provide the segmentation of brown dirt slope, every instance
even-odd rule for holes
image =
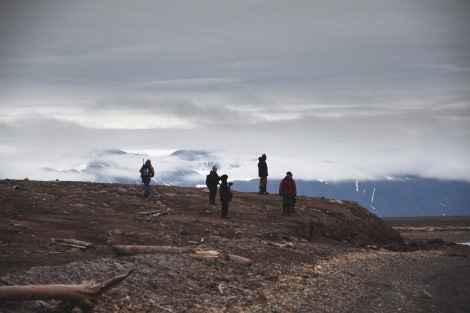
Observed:
[[[110,244],[186,245],[190,242],[200,242],[203,238],[214,234],[229,238],[253,237],[276,241],[288,240],[299,241],[329,242],[362,246],[373,245],[398,251],[403,249],[403,242],[398,234],[381,220],[354,202],[340,201],[316,198],[298,197],[296,215],[291,217],[281,217],[281,198],[277,195],[260,195],[256,193],[236,193],[230,206],[228,219],[220,219],[220,206],[209,205],[207,191],[203,189],[165,186],[153,186],[150,199],[141,198],[142,187],[137,185],[108,184],[77,182],[8,181],[0,182],[0,256],[1,272],[24,269],[34,265],[49,264],[61,264],[81,258],[90,259],[111,254]],[[93,243],[95,248],[77,255],[75,250],[66,249],[54,241],[58,239],[74,239]],[[154,217],[143,212],[165,213]]]
[[[166,303],[165,307],[151,311],[147,305],[141,312],[276,312],[285,311],[300,312],[311,311],[312,304],[322,307],[322,312],[335,311],[332,306],[342,304],[342,310],[355,311],[358,306],[370,305],[371,312],[377,307],[372,301],[364,302],[367,281],[359,282],[368,277],[370,261],[388,273],[388,264],[400,251],[431,248],[440,254],[426,254],[425,258],[415,255],[419,262],[436,261],[446,254],[468,257],[469,252],[463,247],[434,240],[429,246],[425,240],[416,245],[406,244],[401,235],[382,220],[354,202],[299,196],[297,200],[296,215],[284,218],[281,213],[281,198],[277,195],[260,195],[256,193],[234,193],[227,219],[220,218],[220,206],[208,205],[208,193],[204,189],[167,186],[151,186],[151,196],[147,199],[141,198],[142,186],[132,185],[53,181],[3,180],[0,184],[0,284],[46,283],[39,278],[56,277],[59,283],[67,283],[63,280],[99,278],[108,279],[106,271],[120,273],[131,264],[140,269],[104,304],[103,313],[110,307],[136,306],[138,302],[127,300],[130,294],[140,301]],[[174,256],[116,258],[111,247],[116,244],[135,245],[192,246],[202,249],[213,249],[250,258],[254,265],[249,269],[222,261],[211,265]],[[339,287],[343,295],[341,303],[337,298],[322,296],[330,287],[335,293]],[[72,239],[94,244],[92,248],[83,248],[63,240]],[[340,286],[351,278],[354,297]],[[18,306],[4,305],[3,312],[21,312]],[[273,247],[270,243],[291,243],[293,248]],[[296,288],[284,286],[285,279],[290,282],[302,281]],[[338,274],[343,275],[338,285],[330,285]],[[408,301],[422,301],[427,291]],[[159,277],[159,283],[149,281],[150,274]],[[322,277],[326,278],[327,287],[319,287]],[[275,294],[284,288],[291,291],[290,297],[287,293]],[[409,263],[407,257],[400,257],[404,266]],[[456,269],[466,271],[466,262]],[[368,266],[357,267],[362,262],[367,262]],[[238,297],[245,297],[243,301],[233,300]],[[397,299],[402,299],[404,295],[397,293]],[[35,306],[31,303],[24,312]],[[391,282],[386,288],[395,288]],[[439,274],[428,270],[429,275]],[[377,295],[378,302],[385,300]],[[367,308],[361,307],[361,311],[368,312]],[[196,284],[188,290],[188,284]],[[236,281],[237,287],[229,286]],[[154,262],[159,262],[158,271]],[[441,285],[447,282],[439,280]],[[468,293],[459,293],[466,297]]]

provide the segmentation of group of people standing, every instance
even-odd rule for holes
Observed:
[[[209,190],[209,203],[214,206],[218,187],[220,180],[220,199],[222,207],[222,217],[226,217],[228,212],[229,201],[231,201],[233,195],[230,190],[231,183],[226,184],[228,176],[226,175],[219,177],[217,173],[217,168],[215,165],[206,177],[206,185]],[[282,198],[283,212],[283,216],[290,216],[295,213],[296,194],[297,190],[296,185],[292,172],[288,171],[286,174],[285,178],[281,180],[279,187],[279,194]],[[267,191],[267,186],[268,168],[266,160],[267,158],[266,154],[264,154],[258,158],[258,175],[260,179],[259,186],[259,194],[269,194]]]
[[[217,172],[217,167],[213,166],[211,171],[206,177],[206,185],[209,190],[209,201],[210,205],[216,205],[216,199],[218,186],[220,185],[221,218],[227,217],[229,207],[229,203],[232,199],[233,195],[230,188],[233,184],[228,182],[228,177],[226,174],[219,176]],[[279,187],[279,194],[282,198],[283,216],[291,216],[295,211],[296,196],[297,192],[296,184],[293,178],[293,174],[289,171],[281,181]],[[266,161],[266,154],[264,154],[258,158],[258,175],[260,179],[259,186],[259,194],[268,194],[267,187],[268,167]],[[150,183],[151,179],[156,174],[149,158],[142,166],[140,170],[142,181],[144,185],[144,198],[149,197],[150,189]]]

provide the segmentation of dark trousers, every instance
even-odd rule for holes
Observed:
[[[292,194],[283,194],[283,215],[291,215],[293,211],[293,200],[294,198]]]
[[[223,218],[227,216],[229,207],[229,201],[221,201],[221,217]]]
[[[262,176],[264,177],[260,177],[260,181],[259,186],[263,188],[266,188],[267,186],[267,176]]]
[[[265,176],[260,178],[259,189],[259,193],[262,194],[267,194],[267,177]]]
[[[144,177],[143,176],[142,181],[144,184],[144,195],[142,196],[146,197],[149,197],[150,191],[150,177]]]
[[[209,188],[209,196],[210,204],[215,204],[216,197],[217,193],[217,186],[211,186],[207,187]]]

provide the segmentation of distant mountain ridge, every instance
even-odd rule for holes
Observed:
[[[381,217],[422,216],[455,216],[470,215],[470,183],[463,181],[449,181],[417,177],[405,177],[397,179],[389,180],[359,181],[351,180],[339,182],[328,182],[296,180],[299,195],[322,197],[333,199],[356,201],[371,212]],[[258,179],[248,182],[235,182],[234,189],[242,191],[253,191],[257,189]],[[277,194],[280,180],[270,180],[268,184],[268,192]]]
[[[298,195],[321,197],[335,199],[355,201],[373,213],[380,217],[419,216],[451,216],[470,215],[470,182],[453,180],[444,180],[424,178],[415,176],[406,176],[392,179],[383,179],[370,181],[350,180],[338,182],[328,182],[313,180],[296,180],[298,189]],[[75,169],[57,170],[50,168],[44,168],[44,172],[75,175],[73,179],[98,182],[131,184],[140,183],[138,176],[138,169],[123,167],[139,158],[145,159],[149,156],[138,154],[132,154],[119,150],[101,150],[89,158],[86,166],[80,170]],[[169,170],[164,170],[157,168],[157,174],[153,180],[154,184],[171,185],[186,187],[192,187],[205,184],[205,176],[216,163],[213,155],[207,151],[199,150],[178,150],[169,155],[166,160],[174,166]],[[234,181],[233,189],[242,192],[257,192],[259,180],[255,178],[247,181]],[[277,194],[280,180],[270,178],[268,184],[268,193]],[[240,164],[233,164],[231,168],[236,168]]]

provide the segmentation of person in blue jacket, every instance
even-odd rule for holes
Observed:
[[[142,166],[140,170],[139,170],[142,181],[144,185],[144,195],[143,193],[144,198],[148,198],[150,194],[150,186],[151,178],[154,177],[155,173],[154,167],[152,166],[151,161],[149,158]]]

